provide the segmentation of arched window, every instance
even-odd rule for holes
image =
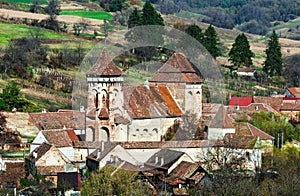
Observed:
[[[158,133],[158,129],[156,128],[155,127],[152,131],[153,134],[157,134]]]
[[[104,127],[101,127],[99,130],[99,141],[110,141],[110,137],[108,128]]]

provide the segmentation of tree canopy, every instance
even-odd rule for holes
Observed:
[[[153,6],[149,1],[146,1],[146,2],[143,7],[142,12],[142,24],[145,25],[160,25],[164,26],[164,21],[160,14],[160,13],[157,12]]]
[[[150,193],[148,187],[143,184],[142,180],[138,178],[137,172],[130,171],[117,168],[110,166],[106,166],[101,169],[97,171],[92,172],[88,178],[82,182],[81,194],[84,196],[87,195],[121,195],[125,196],[134,195],[147,195]]]
[[[244,33],[242,33],[237,36],[234,43],[233,44],[231,49],[229,52],[229,60],[232,64],[233,65],[233,69],[236,69],[243,66],[250,67],[253,63],[251,58],[254,57],[254,53],[250,50],[250,45],[248,40]]]
[[[276,76],[280,76],[282,71],[282,58],[281,47],[278,38],[277,34],[273,31],[271,36],[268,41],[266,52],[266,59],[264,63],[263,71],[268,75],[271,77]]]
[[[205,31],[204,33],[203,44],[205,48],[209,51],[211,55],[215,58],[221,55],[221,52],[219,46],[220,44],[219,39],[217,33],[212,25],[210,25]]]
[[[0,95],[0,111],[2,110],[7,111],[11,111],[14,109],[18,110],[16,111],[29,112],[37,112],[41,110],[36,104],[32,102],[21,96],[19,87],[15,81],[10,81],[7,86],[3,89],[1,94]]]
[[[203,43],[203,40],[204,36],[202,32],[202,30],[198,25],[194,24],[190,25],[185,31],[185,33],[189,34],[191,36],[197,40],[201,43]]]

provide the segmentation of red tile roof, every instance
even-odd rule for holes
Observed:
[[[253,103],[261,103],[269,105],[276,110],[279,111],[282,103],[283,102],[283,98],[281,97],[268,97],[258,96],[254,96],[253,99]]]
[[[251,104],[253,100],[253,98],[251,97],[233,97],[230,99],[229,106],[247,106]]]
[[[284,102],[281,106],[280,111],[300,111],[300,103],[294,103]]]
[[[294,87],[292,88],[288,88],[288,90],[294,97],[299,98],[300,98],[300,88],[298,87]]]
[[[86,74],[87,77],[92,76],[90,77],[108,76],[120,76],[122,75],[122,71],[116,66],[110,57],[108,51],[105,49],[103,49],[98,60]]]
[[[74,130],[67,130],[67,133],[72,142],[77,141],[79,141],[79,139],[77,135],[75,134]]]
[[[165,63],[172,66],[173,68],[178,69],[183,73],[194,73],[195,71],[191,64],[187,59],[185,55],[182,53],[175,53],[168,59],[169,60]],[[166,69],[162,68],[158,71],[161,72],[169,72],[169,70],[164,70]]]
[[[171,117],[175,117],[180,116],[181,112],[175,102],[171,97],[168,92],[166,88],[162,87],[150,86],[151,87],[143,86],[138,86],[136,87],[128,86],[123,87],[125,107],[127,111],[131,118],[148,118]]]
[[[204,80],[198,76],[195,70],[191,64],[187,59],[182,53],[174,53],[164,65],[155,73],[154,77],[149,80],[149,82],[174,83],[202,83]]]
[[[49,144],[53,144],[54,145],[57,147],[69,147],[73,146],[73,141],[77,141],[79,140],[78,138],[76,139],[77,136],[76,135],[74,131],[75,130],[71,130],[59,129],[57,130],[43,130],[41,131],[44,136],[48,142]]]
[[[85,112],[71,111],[69,112],[56,112],[36,113],[31,113],[29,114],[32,120],[35,125],[39,130],[46,129],[61,129],[65,127],[67,128],[76,129],[85,129]]]
[[[167,87],[162,85],[158,85],[158,88],[161,94],[168,106],[176,116],[181,116],[182,114],[182,113],[178,106],[171,95]]]
[[[265,140],[269,139],[271,140],[275,138],[270,135],[264,132],[256,127],[249,123],[246,124],[248,125],[250,132],[251,130],[252,136],[260,138],[260,139]]]
[[[183,161],[170,173],[170,176],[178,177],[179,178],[185,180],[189,178],[199,169],[200,165],[198,163],[194,163]]]

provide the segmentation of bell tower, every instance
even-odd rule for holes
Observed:
[[[96,63],[92,67],[86,74],[86,78],[88,85],[88,91],[86,128],[86,141],[104,141],[113,140],[115,127],[114,122],[114,108],[120,107],[123,103],[122,94],[122,87],[124,79],[122,75],[122,71],[116,66],[110,57],[108,51],[105,49],[103,49]]]

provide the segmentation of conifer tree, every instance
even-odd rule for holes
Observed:
[[[160,14],[158,13],[149,1],[146,1],[145,5],[144,5],[142,10],[143,12],[142,17],[143,25],[160,25],[164,26],[164,21]]]
[[[253,63],[251,58],[254,57],[254,53],[250,50],[250,47],[249,42],[246,36],[245,36],[243,32],[242,34],[238,35],[235,40],[229,53],[229,60],[232,64],[233,65],[233,69],[237,69],[239,67],[243,66],[250,67]]]
[[[203,44],[204,46],[214,58],[221,55],[221,52],[219,46],[220,45],[219,40],[217,33],[212,25],[211,25],[205,30],[204,35]]]
[[[282,58],[281,47],[278,38],[278,37],[274,30],[268,42],[266,51],[266,59],[264,63],[263,71],[268,75],[272,77],[277,75],[277,76],[281,75],[282,67]]]
[[[142,24],[142,20],[141,15],[138,11],[136,7],[130,15],[128,21],[128,28],[132,28],[138,26]]]
[[[192,25],[190,25],[185,31],[185,33],[189,34],[191,36],[197,40],[201,43],[203,42],[203,36],[204,36],[202,32],[202,30],[198,25],[194,24]]]

